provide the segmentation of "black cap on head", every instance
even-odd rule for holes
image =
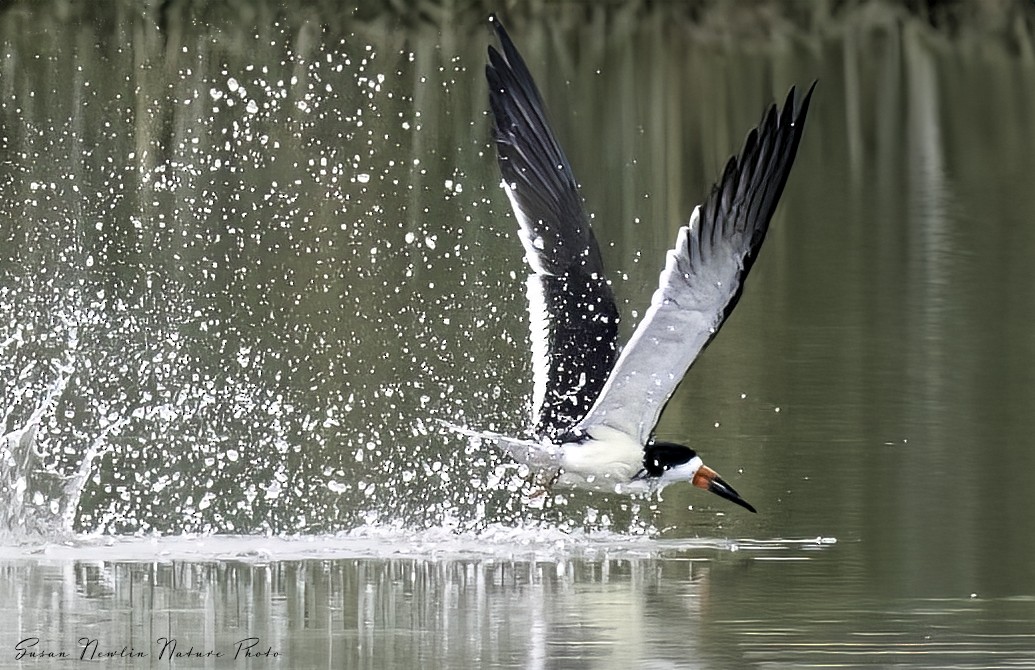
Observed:
[[[695,451],[687,446],[669,442],[657,441],[646,445],[644,453],[644,469],[648,477],[659,477],[667,470],[673,467],[687,463],[697,455]]]

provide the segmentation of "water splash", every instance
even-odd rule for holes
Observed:
[[[464,57],[443,51],[438,31],[416,32],[404,47],[389,28],[367,28],[361,38],[308,23],[271,22],[247,40],[268,49],[240,51],[227,36],[230,25],[166,37],[135,31],[129,14],[113,25],[138,54],[164,54],[161,62],[106,51],[110,40],[87,39],[41,58],[31,29],[12,39],[13,58],[0,62],[0,75],[9,93],[0,104],[8,161],[0,167],[2,231],[0,235],[0,328],[4,462],[2,474],[6,532],[17,534],[88,532],[141,534],[330,532],[384,524],[434,528],[451,518],[469,532],[502,522],[555,521],[562,527],[649,528],[638,516],[639,502],[602,514],[592,502],[529,512],[513,493],[519,476],[494,450],[465,447],[429,428],[436,417],[510,430],[495,422],[525,417],[524,303],[520,288],[504,268],[521,269],[521,259],[501,242],[513,232],[491,163],[480,89],[468,83]],[[48,106],[32,102],[68,90],[75,100]]]

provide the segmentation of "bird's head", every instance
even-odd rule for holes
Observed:
[[[642,478],[656,481],[658,488],[679,481],[688,481],[698,488],[704,489],[745,508],[754,513],[756,509],[747,502],[724,480],[713,470],[705,465],[693,449],[683,445],[661,441],[653,441],[645,447]]]

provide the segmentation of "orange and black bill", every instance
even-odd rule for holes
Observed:
[[[692,481],[693,485],[706,490],[745,508],[751,512],[756,514],[756,509],[746,501],[724,480],[713,470],[706,466],[702,465],[695,474]]]

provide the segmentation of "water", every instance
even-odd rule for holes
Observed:
[[[1030,226],[1035,65],[1026,33],[946,38],[892,12],[863,11],[809,27],[739,35],[692,28],[663,8],[626,22],[516,21],[509,27],[537,76],[589,205],[629,333],[655,285],[661,259],[674,234],[763,109],[792,85],[820,81],[794,172],[740,306],[670,403],[658,433],[690,443],[760,511],[752,516],[688,487],[670,487],[659,500],[570,493],[539,511],[521,505],[519,473],[502,459],[439,430],[438,418],[513,433],[525,426],[530,389],[521,253],[489,145],[483,67],[489,33],[477,15],[446,27],[259,4],[240,15],[118,4],[88,7],[54,3],[6,8],[0,14],[0,501],[0,608],[9,625],[0,634],[0,667],[25,667],[14,646],[27,636],[79,657],[79,637],[149,655],[104,661],[128,668],[160,663],[158,637],[222,655],[179,659],[177,664],[303,667],[484,666],[802,667],[806,666],[1035,667],[1032,457],[1034,232]],[[278,658],[231,658],[236,641],[257,637]]]

